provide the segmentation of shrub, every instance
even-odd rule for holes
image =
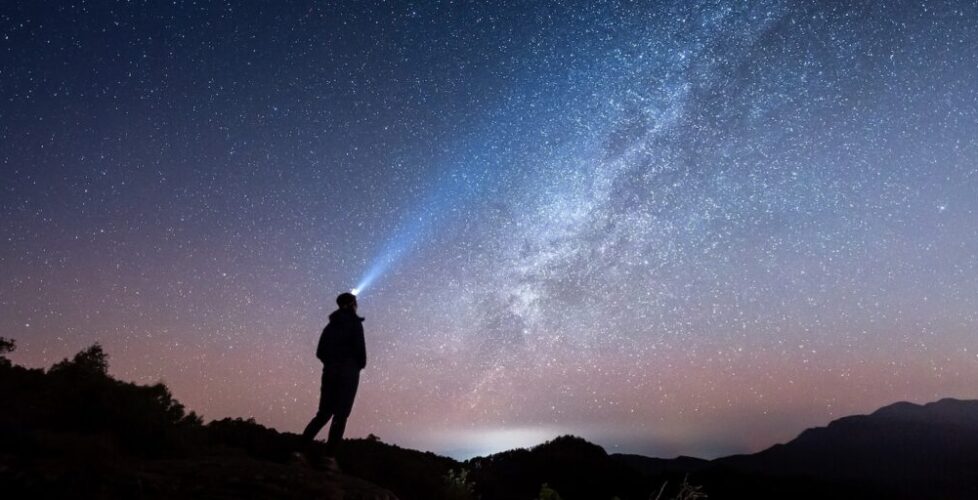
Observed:
[[[468,478],[468,469],[461,468],[457,473],[454,469],[449,469],[444,478],[444,498],[450,500],[468,500],[476,498],[474,485]]]
[[[4,355],[13,351],[16,350],[16,342],[12,339],[8,339],[4,337],[0,337],[0,367],[7,367],[11,366],[11,363]]]

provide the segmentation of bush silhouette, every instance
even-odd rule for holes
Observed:
[[[12,352],[16,349],[16,342],[12,339],[8,339],[4,337],[0,337],[0,367],[7,367],[11,366],[11,362],[3,355]]]
[[[444,477],[444,488],[443,492],[444,496],[447,500],[474,500],[476,497],[473,484],[468,480],[468,470],[463,468],[456,471],[451,468]]]

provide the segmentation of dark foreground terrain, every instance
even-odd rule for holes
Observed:
[[[192,498],[481,499],[485,500],[558,499],[692,499],[703,498],[799,499],[832,498],[978,499],[978,401],[943,400],[925,405],[898,402],[868,415],[845,417],[820,428],[806,430],[794,440],[751,455],[732,456],[710,461],[687,457],[667,459],[608,454],[602,448],[577,437],[565,436],[532,448],[513,450],[464,462],[383,443],[375,437],[347,441],[338,458],[342,472],[329,471],[317,457],[321,449],[315,449],[307,461],[296,459],[297,435],[272,430],[249,420],[227,419],[206,423],[175,400],[164,385],[142,386],[115,380],[108,375],[107,355],[96,345],[45,370],[21,368],[0,357],[0,478],[4,498]],[[0,355],[14,347],[0,338]]]

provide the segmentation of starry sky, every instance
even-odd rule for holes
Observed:
[[[359,287],[369,357],[347,436],[379,435],[384,441],[464,458],[576,433],[615,452],[709,457],[758,450],[843,415],[868,412],[891,402],[978,397],[978,2],[769,1],[406,2],[12,1],[0,7],[0,335],[18,340],[14,362],[43,368],[97,341],[109,352],[112,375],[141,383],[166,382],[178,399],[208,419],[244,416],[284,431],[300,431],[317,407],[320,366],[313,349],[338,293]]]

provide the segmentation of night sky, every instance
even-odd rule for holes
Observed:
[[[111,373],[124,380],[167,383],[179,400],[208,419],[246,416],[283,431],[299,432],[314,412],[320,388],[315,344],[338,293],[358,287],[369,355],[347,436],[379,435],[386,442],[463,457],[532,444],[569,432],[619,452],[710,457],[765,448],[809,427],[900,400],[924,402],[946,397],[978,398],[978,2],[945,2],[540,2],[44,2],[3,1],[0,27],[0,335],[18,340],[14,362],[43,368],[97,341],[110,353]]]

